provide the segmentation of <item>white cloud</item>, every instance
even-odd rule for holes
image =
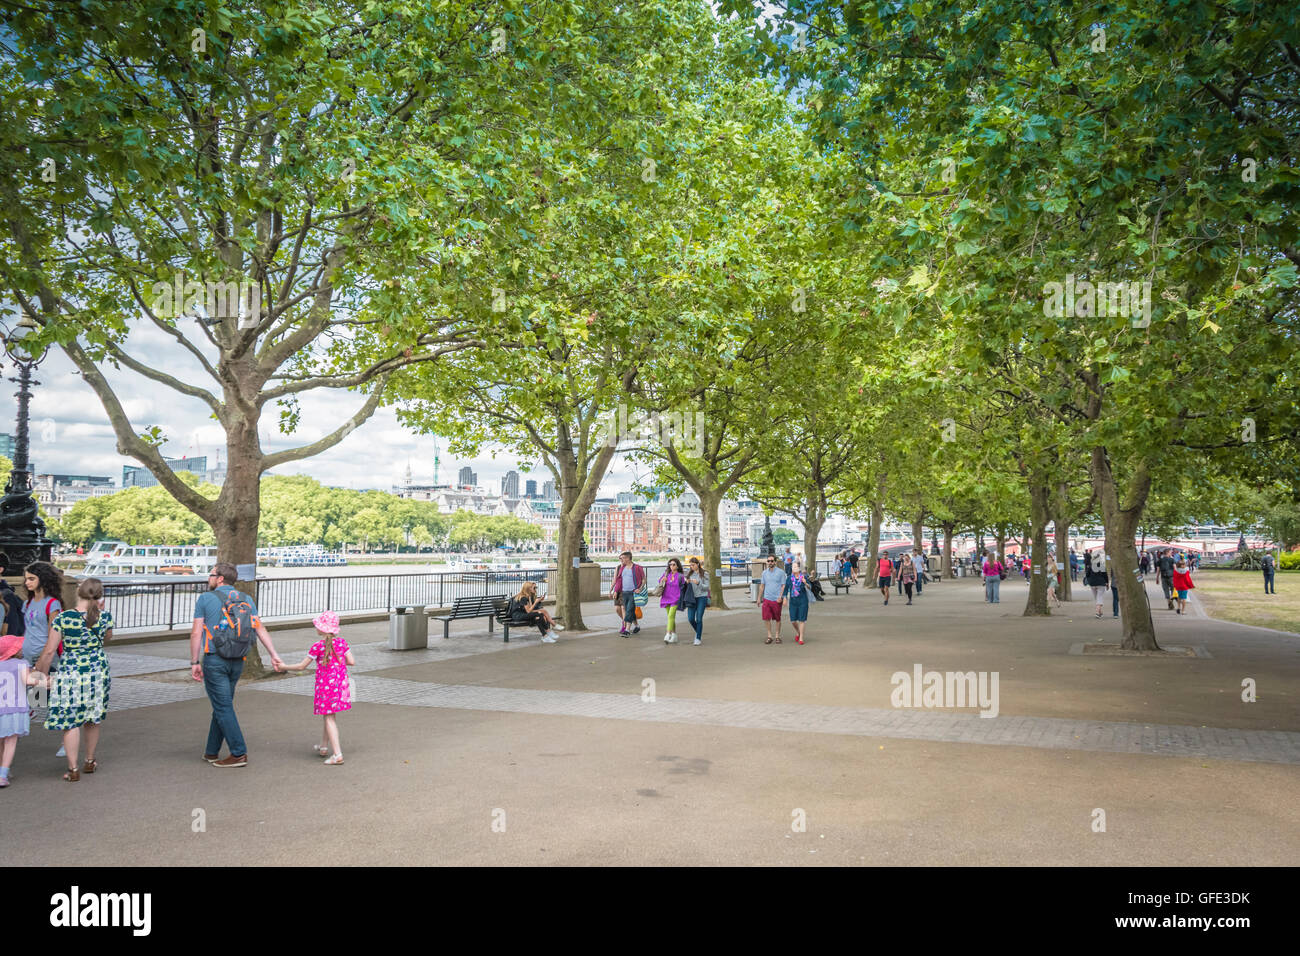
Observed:
[[[123,466],[140,464],[116,453],[116,438],[99,399],[61,351],[52,350],[37,369],[30,410],[31,461],[40,473],[109,475],[120,483]],[[387,490],[403,481],[408,460],[416,483],[431,483],[433,478],[433,436],[415,434],[399,424],[393,408],[383,408],[339,444],[323,454],[277,467],[275,474],[308,474],[329,485]],[[210,467],[225,456],[223,429],[211,419],[211,409],[202,401],[181,394],[125,369],[102,368],[138,434],[157,426],[168,439],[162,450],[169,457],[208,456]],[[321,390],[301,396],[299,431],[289,436],[279,432],[277,406],[266,406],[259,431],[263,450],[269,452],[315,442],[353,414],[365,398],[345,391]],[[201,368],[169,338],[151,326],[141,325],[132,334],[132,355],[186,382],[216,386]],[[542,466],[525,475],[510,451],[488,448],[475,459],[459,459],[446,453],[446,441],[440,441],[439,481],[446,483],[467,463],[477,473],[480,485],[499,492],[501,479],[509,470],[521,470],[521,481],[536,480],[540,488],[552,475]],[[630,487],[637,470],[618,458],[601,488],[605,496]],[[17,404],[0,405],[0,431],[13,434]]]

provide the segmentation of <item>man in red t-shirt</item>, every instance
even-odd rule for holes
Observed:
[[[884,604],[887,605],[889,600],[890,591],[894,569],[893,564],[887,553],[882,553],[879,560],[878,569],[878,585],[884,598]]]

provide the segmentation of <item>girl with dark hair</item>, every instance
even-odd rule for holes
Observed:
[[[62,731],[69,768],[62,778],[70,782],[78,782],[81,773],[92,774],[98,769],[95,754],[99,738],[99,725],[107,715],[111,675],[103,644],[112,638],[113,619],[110,613],[102,610],[104,591],[102,583],[98,578],[85,578],[77,586],[77,609],[63,611],[54,618],[46,645],[36,665],[38,671],[47,674],[57,645],[63,644],[63,659],[57,675],[51,681],[51,692],[46,729]],[[79,768],[78,757],[83,729],[86,743],[86,760]]]
[[[24,584],[29,597],[22,607],[25,627],[22,655],[33,666],[44,649],[49,638],[49,626],[55,615],[62,611],[63,578],[60,570],[48,562],[38,561],[26,566],[24,574]]]
[[[681,600],[685,576],[680,559],[670,558],[665,573],[661,578],[656,593],[661,595],[661,608],[666,610],[667,626],[664,638],[665,643],[678,643],[675,631],[675,615]]]

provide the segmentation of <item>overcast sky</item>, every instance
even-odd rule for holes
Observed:
[[[36,370],[31,407],[31,456],[36,473],[109,475],[120,485],[123,466],[140,464],[117,453],[115,436],[101,403],[63,352],[53,349]],[[308,474],[327,485],[388,490],[403,479],[408,460],[416,483],[433,483],[433,436],[417,435],[399,425],[392,408],[380,408],[372,418],[328,452],[276,468],[272,474]],[[138,434],[157,425],[168,440],[162,450],[167,457],[208,456],[212,468],[219,450],[224,461],[224,433],[205,404],[127,370],[103,369]],[[287,437],[278,431],[278,408],[268,403],[261,427],[262,448],[268,452],[309,443],[333,430],[363,403],[363,396],[343,390],[321,389],[302,394],[300,431]],[[206,385],[212,382],[191,357],[153,325],[137,325],[130,337],[130,354],[185,381]],[[439,483],[453,482],[460,467],[468,463],[477,473],[480,486],[499,494],[501,476],[518,466],[512,454],[501,449],[474,459],[454,459],[440,440]],[[643,470],[619,457],[601,489],[606,496],[629,488]],[[13,435],[16,421],[16,385],[6,393],[1,431]],[[537,481],[539,491],[551,474],[543,467],[520,475],[520,492],[529,478]],[[11,362],[6,364],[6,378],[15,373]]]

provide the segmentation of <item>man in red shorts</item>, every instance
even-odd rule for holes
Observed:
[[[782,643],[780,635],[782,607],[787,576],[784,570],[778,568],[775,556],[769,555],[766,560],[766,567],[760,578],[758,599],[762,612],[762,619],[765,623],[767,632],[765,644]]]

